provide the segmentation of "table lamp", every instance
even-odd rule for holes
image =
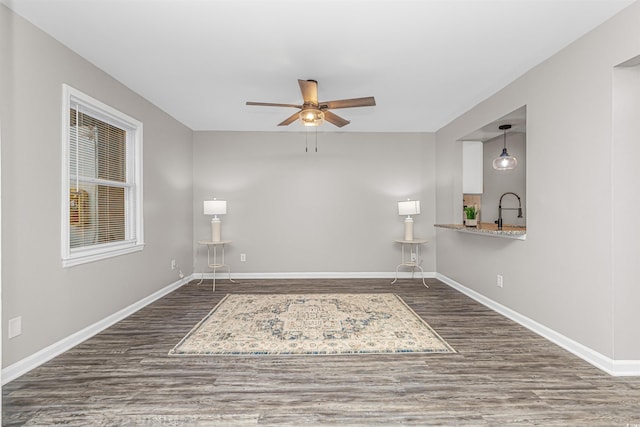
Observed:
[[[211,221],[211,234],[213,242],[219,242],[221,239],[221,221],[218,217],[218,215],[223,215],[227,213],[227,202],[223,200],[219,200],[215,199],[208,201],[204,201],[204,215],[214,215]]]
[[[420,201],[407,199],[407,201],[402,201],[398,202],[398,213],[402,216],[407,215],[404,222],[405,226],[405,233],[404,240],[410,241],[413,240],[413,218],[410,216],[420,214]]]

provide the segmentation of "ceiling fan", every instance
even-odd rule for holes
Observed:
[[[337,115],[329,110],[344,108],[348,108],[370,106],[376,105],[374,97],[368,97],[347,99],[321,102],[318,101],[318,83],[314,80],[298,80],[303,99],[303,105],[257,102],[246,102],[246,105],[263,106],[288,107],[296,108],[300,110],[277,125],[284,126],[291,124],[298,119],[306,126],[319,126],[324,120],[338,127],[343,127],[351,122]]]

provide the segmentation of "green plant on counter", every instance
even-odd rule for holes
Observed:
[[[470,220],[476,219],[477,213],[478,215],[478,209],[474,206],[465,206],[464,209],[466,219],[472,219]]]

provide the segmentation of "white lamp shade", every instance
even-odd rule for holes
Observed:
[[[420,214],[420,201],[415,200],[415,201],[410,200],[406,201],[402,201],[398,202],[398,211],[399,215],[403,216],[407,215],[415,215]]]
[[[218,200],[214,199],[209,201],[204,201],[204,215],[225,215],[227,212],[227,202],[224,200]]]

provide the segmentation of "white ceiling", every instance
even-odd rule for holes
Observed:
[[[19,14],[194,130],[301,131],[301,125],[296,122],[285,128],[275,126],[296,110],[284,108],[245,106],[245,101],[301,103],[297,78],[318,80],[320,101],[375,95],[377,106],[338,110],[334,112],[352,122],[339,131],[409,132],[437,130],[636,0],[187,0],[0,0]],[[333,125],[324,124],[322,131],[338,131]]]

